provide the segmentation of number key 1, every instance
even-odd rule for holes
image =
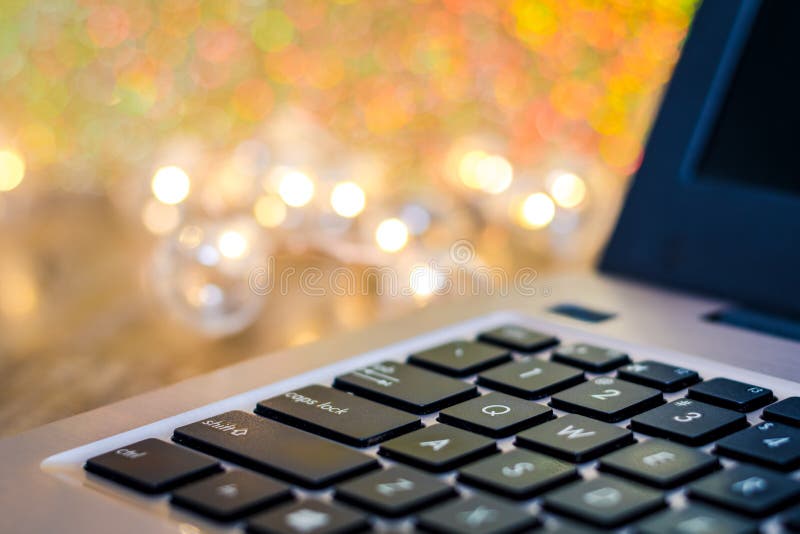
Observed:
[[[631,421],[630,427],[633,431],[664,438],[693,446],[704,445],[718,438],[748,426],[747,420],[744,414],[713,406],[694,400],[684,398],[659,407],[634,417]]]

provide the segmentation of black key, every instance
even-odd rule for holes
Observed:
[[[676,392],[700,381],[699,374],[695,371],[658,362],[647,360],[626,365],[617,370],[617,377],[632,382],[658,389],[665,392]]]
[[[800,497],[800,483],[775,472],[755,466],[742,464],[716,473],[693,483],[688,486],[690,498],[701,500],[751,516],[758,517],[769,515],[797,502]]]
[[[539,524],[538,519],[512,504],[485,495],[477,495],[469,498],[457,500],[443,504],[421,514],[419,518],[419,523],[422,528],[430,532],[459,534],[468,533],[493,534],[520,532],[526,532]]]
[[[507,348],[522,353],[530,353],[542,350],[558,344],[559,340],[553,336],[514,325],[507,325],[479,334],[478,340]]]
[[[760,464],[772,468],[784,471],[789,471],[800,467],[800,429],[768,421],[731,435],[717,442],[715,452],[732,458]]]
[[[589,381],[553,395],[549,404],[554,408],[585,415],[608,422],[617,422],[664,403],[662,393],[658,390],[609,377],[599,377]]]
[[[607,530],[601,530],[590,527],[584,523],[580,523],[572,521],[568,521],[559,517],[558,522],[555,526],[549,524],[547,529],[545,532],[548,534],[606,534]]]
[[[782,518],[782,523],[789,531],[794,532],[800,532],[800,505],[787,512]]]
[[[629,430],[578,415],[569,414],[565,416],[532,428],[517,435],[515,444],[578,463],[590,460],[635,442],[633,435]]]
[[[631,421],[630,428],[634,431],[694,446],[704,445],[721,437],[749,426],[745,415],[690,399],[679,399],[634,417]]]
[[[800,397],[789,397],[767,407],[762,411],[762,418],[766,420],[775,421],[795,426],[800,426]]]
[[[350,509],[313,500],[306,500],[302,502],[284,506],[264,512],[251,518],[247,524],[247,532],[254,534],[336,534],[363,532],[369,530],[369,524],[365,516],[360,513]]]
[[[530,400],[538,399],[580,383],[584,381],[584,372],[573,367],[539,359],[530,358],[525,360],[508,363],[481,373],[477,379],[477,383],[483,386]]]
[[[334,387],[355,393],[361,396],[417,414],[426,414],[436,412],[443,408],[477,396],[478,392],[474,385],[409,365],[390,361],[386,361],[357,370],[352,373],[335,378]]]
[[[454,488],[434,476],[403,466],[397,466],[381,471],[375,472],[345,483],[336,488],[336,498],[378,514],[389,517],[399,517],[433,505],[456,495]]]
[[[644,486],[606,475],[601,475],[592,480],[577,482],[551,492],[545,495],[543,504],[545,508],[603,528],[615,528],[666,506],[662,493]]]
[[[551,360],[574,366],[595,373],[605,373],[630,362],[630,359],[628,355],[619,351],[596,346],[584,343],[577,343],[565,346],[555,349],[551,356]]]
[[[416,365],[449,375],[461,377],[471,375],[510,360],[512,356],[507,350],[479,342],[457,341],[449,343],[409,356],[408,363]]]
[[[515,449],[507,453],[490,457],[464,467],[460,470],[459,481],[512,499],[525,500],[563,484],[579,478],[577,470],[573,465],[542,454],[521,449]]]
[[[688,506],[679,510],[674,509],[663,511],[652,517],[643,520],[636,525],[636,533],[641,534],[757,534],[759,530],[758,523],[751,520],[703,505],[693,503]]]
[[[436,472],[448,471],[467,463],[496,452],[497,448],[494,441],[488,438],[447,425],[437,424],[394,439],[384,443],[380,447],[379,454],[417,467]]]
[[[771,390],[764,388],[724,378],[714,378],[691,387],[688,392],[687,397],[741,412],[749,412],[773,402],[775,398]]]
[[[439,413],[438,421],[495,438],[506,437],[522,430],[549,420],[555,418],[551,409],[546,406],[501,393],[492,392],[482,396],[451,407]]]
[[[157,439],[149,438],[89,459],[84,466],[86,470],[147,493],[157,493],[166,491],[221,470],[219,463],[211,458]]]
[[[348,444],[359,447],[366,447],[421,427],[422,423],[418,417],[409,414],[342,391],[319,385],[311,385],[258,402],[256,413],[284,423]]]
[[[274,505],[291,499],[292,495],[289,487],[277,481],[252,472],[241,470],[234,470],[195,483],[177,490],[172,495],[172,503],[192,510],[220,521],[227,521],[237,519]]]
[[[379,467],[375,459],[338,444],[247,412],[231,411],[175,429],[173,437],[174,441],[236,463],[289,481],[310,488],[320,488]]]
[[[660,439],[651,439],[604,456],[600,461],[599,470],[611,473],[659,488],[667,489],[676,487],[720,468],[718,459],[699,450]]]

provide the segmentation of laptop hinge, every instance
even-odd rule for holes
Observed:
[[[750,308],[734,306],[708,314],[705,318],[707,320],[779,337],[800,341],[800,316],[776,314]]]

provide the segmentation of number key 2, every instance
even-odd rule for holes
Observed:
[[[631,421],[630,428],[636,432],[664,438],[693,446],[704,445],[720,437],[749,426],[745,415],[690,399],[680,399],[634,417]]]
[[[600,377],[553,395],[550,404],[553,408],[585,415],[608,422],[617,422],[659,405],[664,402],[661,392],[655,389],[607,377]]]

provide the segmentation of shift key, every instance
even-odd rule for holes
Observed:
[[[259,402],[255,412],[261,415],[356,447],[367,447],[421,427],[422,423],[419,418],[405,412],[341,391],[319,385],[311,385]]]
[[[241,411],[231,411],[175,429],[173,436],[173,441],[209,454],[311,489],[321,488],[380,467],[375,459],[341,445],[253,414]]]

